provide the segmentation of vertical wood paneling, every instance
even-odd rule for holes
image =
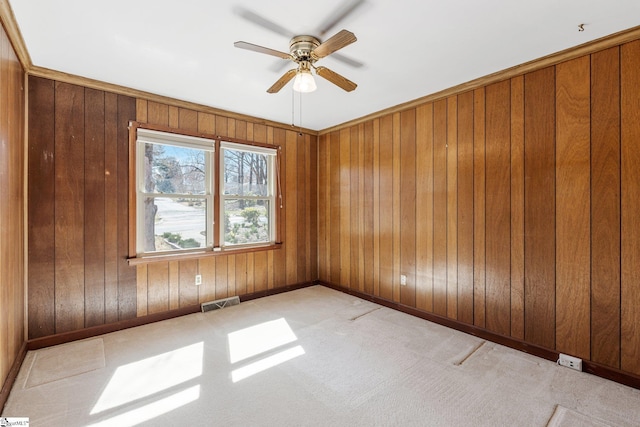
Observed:
[[[338,267],[335,284],[359,289],[362,258],[368,259],[367,244],[359,244],[370,227],[373,240],[373,289],[365,288],[365,293],[397,301],[419,309],[446,316],[541,347],[572,354],[632,373],[639,372],[640,341],[635,331],[640,323],[636,308],[640,303],[638,281],[640,222],[637,218],[640,195],[640,150],[634,141],[640,140],[639,94],[640,41],[588,55],[440,100],[382,116],[319,138],[338,138],[337,149],[350,145],[348,161],[319,149],[319,162],[337,175],[319,180],[318,190],[329,204],[338,203],[340,207],[319,207],[318,212],[349,212],[348,227],[329,215],[320,239],[338,242],[335,247],[320,244],[328,263],[341,242],[349,241],[351,254],[338,256],[353,262]],[[415,302],[406,298],[398,279],[408,269],[407,257],[415,262]],[[406,155],[406,135],[415,138],[415,165]],[[407,215],[415,185],[415,224]],[[373,198],[373,225],[366,227],[369,197]],[[340,267],[350,269],[347,283],[340,278]],[[372,178],[367,172],[368,156],[372,157]],[[407,230],[415,228],[415,245]],[[350,197],[334,194],[346,188]],[[367,184],[372,179],[373,197]],[[415,113],[415,122],[407,119]]]
[[[105,213],[105,97],[104,92],[91,89],[85,89],[85,107],[84,121],[85,125],[84,156],[85,173],[84,178],[84,201],[85,205],[84,214],[84,254],[85,274],[84,278],[85,300],[85,327],[103,324],[105,320],[105,310],[104,306],[105,296],[105,226],[106,222]]]
[[[364,153],[363,166],[363,206],[364,210],[363,215],[363,248],[364,286],[363,291],[368,294],[373,294],[374,290],[374,240],[376,234],[374,230],[374,175],[373,122],[368,122],[364,125],[363,134],[362,149]]]
[[[232,294],[242,295],[247,293],[247,254],[236,254],[235,257],[235,292]]]
[[[415,108],[401,113],[401,125],[400,168],[402,172],[400,184],[400,254],[401,260],[400,272],[406,276],[407,280],[406,285],[400,288],[400,302],[405,305],[415,306],[416,302],[416,185],[416,113]]]
[[[168,106],[168,123],[169,127],[174,128],[179,128],[180,126],[180,109],[176,106],[170,106],[172,105]]]
[[[17,357],[25,340],[24,327],[25,321],[24,298],[26,289],[25,278],[25,222],[25,181],[24,177],[25,153],[24,128],[25,124],[24,99],[24,73],[4,29],[0,25],[0,43],[1,47],[0,66],[0,128],[2,139],[0,146],[0,336],[0,386],[3,390],[0,396],[0,405],[3,405],[9,390],[5,387],[5,381]],[[50,172],[53,167],[52,158],[43,165]],[[37,157],[35,161],[42,162],[42,157]],[[47,272],[45,267],[38,274]],[[45,291],[47,284],[39,289]],[[29,144],[29,154],[31,154],[31,144]]]
[[[31,76],[29,113],[34,119],[29,134],[30,158],[29,173],[30,205],[39,210],[29,214],[29,241],[33,242],[28,260],[32,287],[28,295],[28,306],[36,307],[29,322],[29,338],[36,338],[116,321],[136,316],[138,311],[136,270],[127,265],[128,243],[128,122],[135,118],[136,112],[149,115],[149,104],[136,104],[136,99]],[[34,249],[48,253],[46,260],[39,259]],[[146,281],[146,274],[141,273],[141,287]],[[42,275],[43,270],[49,273],[48,279]],[[45,318],[46,328],[39,324]],[[41,180],[47,174],[47,182]]]
[[[458,237],[458,251],[457,255],[458,269],[457,273],[458,293],[458,320],[473,325],[474,288],[473,277],[473,219],[474,205],[473,201],[474,189],[473,156],[474,152],[473,125],[473,92],[467,92],[458,96],[458,163],[457,167],[458,183],[457,217]]]
[[[309,196],[309,202],[306,217],[308,233],[308,258],[309,262],[306,281],[318,280],[318,246],[316,243],[318,232],[318,186],[317,182],[318,172],[318,136],[311,137],[307,136],[307,141],[311,140],[306,148],[308,163],[310,166],[308,176],[307,185]]]
[[[484,328],[486,323],[485,296],[486,277],[485,270],[485,247],[486,242],[485,238],[486,192],[485,137],[485,89],[481,88],[474,91],[474,325]]]
[[[207,113],[198,112],[197,117],[198,125],[197,123],[198,132],[204,134],[211,134],[209,135],[215,134],[215,115]],[[138,118],[139,121],[145,121],[139,118]]]
[[[198,288],[195,284],[195,277],[198,273],[197,266],[197,260],[179,261],[179,284],[180,288],[179,293],[179,299],[181,307],[198,304]]]
[[[55,216],[55,307],[56,311],[55,318],[56,332],[64,332],[84,328],[85,303],[84,276],[84,155],[84,91],[82,87],[64,83],[56,83],[55,88]]]
[[[433,175],[433,104],[429,103],[418,107],[416,111],[416,219],[416,307],[428,311],[433,311]]]
[[[282,248],[271,252],[273,255],[273,259],[269,264],[273,266],[273,288],[285,286],[287,281],[286,262],[286,245],[294,243],[288,239],[287,234],[288,230],[286,226],[287,216],[287,205],[292,197],[289,185],[286,179],[288,170],[287,161],[288,154],[286,149],[287,145],[287,132],[282,129],[275,129],[267,133],[267,142],[281,146],[279,166],[280,170],[280,185],[283,196],[281,200],[281,208],[279,211],[279,228],[281,241],[285,243]]]
[[[230,296],[236,295],[236,255],[229,255],[227,258],[227,264],[228,262],[227,269],[227,297]],[[182,307],[184,304],[181,304]]]
[[[50,225],[54,223],[55,189],[54,106],[55,89],[53,80],[31,77],[29,81],[29,109],[28,176],[28,187],[33,190],[28,193],[28,215],[29,221],[28,246],[28,302],[39,310],[30,310],[28,318],[29,339],[55,334],[54,316],[55,310],[54,284],[55,270],[54,248],[55,244],[54,228]]]
[[[303,283],[307,281],[307,269],[311,266],[307,257],[310,253],[310,234],[311,228],[309,223],[308,212],[310,208],[310,202],[311,192],[307,185],[307,178],[310,173],[309,155],[308,151],[309,145],[306,136],[302,135],[297,138],[298,147],[297,152],[296,168],[298,185],[296,194],[297,206],[297,210],[296,225],[298,230],[296,234],[297,242],[297,276],[296,283]]]
[[[360,190],[359,161],[360,163],[359,150],[359,134],[357,125],[349,128],[350,132],[349,142],[350,148],[349,172],[350,176],[350,191],[349,198],[351,202],[350,209],[350,217],[349,234],[351,235],[349,255],[350,287],[355,290],[359,290],[359,271],[360,255],[359,246],[361,235],[360,206],[359,200]]]
[[[393,137],[393,119],[391,115],[383,116],[379,121],[379,194],[379,218],[379,251],[380,273],[379,296],[384,299],[393,300],[393,288],[392,284],[393,276],[392,256],[393,246],[392,234],[393,230],[393,213],[392,209],[393,197],[393,165],[392,161],[393,147],[392,141]]]
[[[486,236],[485,240],[486,254],[486,328],[503,335],[510,335],[510,300],[511,296],[510,281],[510,171],[511,156],[510,151],[510,81],[506,80],[486,87],[486,217]]]
[[[638,243],[640,239],[640,184],[640,144],[640,90],[640,41],[635,41],[621,46],[620,58],[621,84],[621,174],[622,201],[621,224],[622,229],[621,312],[621,369],[640,376],[640,335],[637,330],[640,323],[640,267],[640,249]]]
[[[524,339],[524,242],[525,237],[524,230],[524,79],[522,75],[511,79],[511,251],[511,336],[520,339]]]
[[[168,311],[169,309],[169,268],[168,263],[152,263],[147,266],[147,313],[150,314]],[[138,295],[138,300],[139,302],[142,296]]]
[[[111,323],[118,320],[118,284],[119,280],[118,269],[118,204],[113,202],[118,200],[118,128],[117,124],[118,116],[118,95],[105,92],[105,201],[107,201],[105,205],[105,291],[104,295],[105,313],[105,323]],[[143,113],[147,113],[147,103]]]
[[[350,269],[351,243],[350,226],[351,200],[350,147],[350,133],[349,129],[343,129],[339,135],[339,157],[340,161],[339,166],[340,200],[339,204],[340,208],[339,216],[340,238],[340,279],[338,283],[342,286],[348,288],[350,287]]]
[[[591,55],[591,338],[591,360],[615,368],[620,368],[620,189],[620,127],[611,124],[620,123],[620,77],[619,48],[615,47]]]
[[[141,265],[136,269],[137,297],[137,316],[144,316],[148,314],[148,267],[147,265]]]
[[[381,272],[380,265],[380,239],[381,233],[380,220],[381,210],[380,199],[381,195],[380,188],[380,119],[374,119],[372,124],[373,130],[372,140],[373,160],[373,247],[373,294],[380,297],[380,276]]]
[[[149,124],[168,126],[169,124],[169,109],[167,105],[158,103],[149,100],[147,108],[147,119]],[[140,120],[140,118],[137,119]]]
[[[364,198],[365,192],[364,165],[365,161],[364,148],[364,124],[359,124],[357,129],[358,140],[357,138],[358,152],[358,222],[358,283],[357,287],[360,291],[364,291],[365,271],[365,214],[365,203]]]
[[[319,137],[318,148],[318,230],[317,234],[318,260],[318,279],[326,282],[330,282],[330,278],[328,272],[329,263],[327,223],[326,219],[330,214],[329,190],[328,173],[329,164],[328,153],[328,135],[325,134]]]
[[[213,301],[216,299],[215,292],[216,268],[216,257],[209,257],[198,261],[198,272],[202,277],[202,285],[200,285],[199,294],[199,303]]]
[[[33,192],[39,198],[30,205],[42,208],[50,198],[51,206],[30,216],[30,228],[35,250],[42,241],[41,255],[32,254],[29,261],[33,277],[39,276],[42,287],[34,285],[28,303],[38,306],[43,319],[34,314],[31,319],[30,337],[35,338],[61,332],[197,304],[201,301],[264,290],[273,287],[316,279],[317,261],[311,259],[317,252],[309,240],[318,230],[311,222],[315,220],[317,177],[309,172],[317,169],[317,139],[308,135],[298,138],[297,133],[242,121],[144,100],[140,100],[33,77],[31,115],[42,119],[33,122],[30,144],[33,148],[30,183],[41,190]],[[282,145],[282,187],[291,220],[288,224],[281,213],[281,232],[285,244],[282,250],[223,256],[210,259],[153,263],[133,268],[128,265],[129,203],[129,143],[128,124],[130,120],[206,133],[218,132],[225,135]],[[194,282],[194,275],[202,274],[204,284],[198,288]],[[63,158],[55,174],[53,159]],[[287,144],[293,149],[287,168]],[[287,169],[294,179],[288,183]],[[70,246],[77,254],[67,253]],[[291,238],[286,240],[287,227]]]
[[[179,261],[173,261],[168,263],[169,273],[169,309],[176,309],[180,307],[179,292],[180,285],[179,280]],[[217,286],[216,291],[217,293]]]
[[[393,202],[392,207],[393,224],[392,233],[392,289],[393,300],[399,303],[400,299],[400,233],[400,195],[401,181],[400,177],[401,173],[400,168],[400,113],[393,113],[392,144],[393,149],[392,154],[393,179],[392,177],[393,193],[392,198]]]
[[[215,288],[216,288],[215,295],[215,299],[228,298],[228,256],[217,256],[216,259],[216,265]]]
[[[340,158],[340,142],[339,133],[335,132],[330,135],[330,141],[329,145],[330,153],[330,190],[330,222],[327,222],[327,229],[330,234],[329,242],[330,244],[329,254],[330,258],[330,277],[331,283],[338,285],[341,280],[340,272],[341,268],[341,226],[340,222],[341,212],[341,183],[340,167],[341,163]]]
[[[458,220],[457,216],[458,212],[457,206],[458,188],[458,175],[457,164],[458,160],[457,123],[457,96],[452,96],[447,99],[447,168],[446,181],[447,193],[446,197],[447,201],[447,209],[446,232],[447,246],[446,253],[447,261],[446,265],[447,277],[447,317],[457,319],[458,315],[457,311],[458,305],[457,297],[458,293]]]
[[[287,201],[285,205],[286,240],[285,239],[286,262],[286,284],[293,284],[297,283],[297,279],[298,269],[297,265],[298,259],[297,255],[298,251],[298,226],[297,221],[298,213],[297,209],[298,205],[297,195],[298,189],[297,169],[298,153],[297,133],[292,131],[286,131],[286,172],[285,177],[287,189]]]
[[[590,61],[588,56],[582,57],[556,65],[556,269],[556,349],[561,352],[571,354],[587,360],[590,356],[590,156]]]
[[[180,129],[189,130],[194,132],[198,132],[198,113],[192,110],[185,108],[180,108],[178,111],[178,125]]]
[[[434,103],[433,143],[434,167],[434,186],[433,190],[434,204],[434,231],[433,254],[434,261],[433,274],[434,278],[433,287],[433,309],[435,313],[443,316],[447,316],[447,103],[445,99]]]
[[[555,68],[549,67],[525,75],[525,272],[525,340],[534,344],[553,349],[555,342],[555,181]]]
[[[254,255],[254,286],[253,291],[256,292],[264,291],[268,289],[268,256],[267,252],[256,252]]]
[[[117,132],[118,172],[117,193],[118,213],[117,220],[118,250],[118,319],[122,320],[136,317],[136,269],[128,265],[127,259],[129,252],[129,178],[128,174],[129,158],[129,135],[128,124],[135,116],[136,111],[135,104],[135,99],[124,96],[118,94],[117,103]]]

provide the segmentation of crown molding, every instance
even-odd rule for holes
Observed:
[[[13,11],[7,0],[0,0],[0,20],[11,43],[20,63],[25,71],[32,67],[32,61],[14,15]]]

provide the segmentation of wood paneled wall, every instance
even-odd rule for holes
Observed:
[[[24,179],[25,145],[24,141],[25,111],[24,72],[12,47],[4,29],[0,24],[0,390],[4,384],[25,340],[24,331],[24,295],[25,291],[24,248],[24,234],[25,230],[24,217]],[[0,398],[0,408],[4,402]]]
[[[135,99],[89,88],[31,76],[29,80],[28,232],[28,328],[31,339],[136,317],[136,281],[135,268],[128,266],[128,121],[135,120],[136,108]]]
[[[640,376],[640,142],[640,41],[635,41],[443,99],[321,135],[319,140],[318,267],[320,280],[450,318],[531,344],[572,355]],[[400,275],[407,275],[407,286],[400,286]]]
[[[306,134],[300,136],[297,132],[221,116],[139,99],[137,103],[136,121],[207,134],[280,145],[282,149],[280,172],[283,197],[283,208],[280,212],[280,232],[283,243],[281,249],[210,257],[194,260],[163,262],[157,262],[137,266],[137,315],[142,316],[232,296],[238,296],[317,280],[317,248],[315,241],[317,231],[317,178],[317,137]],[[195,286],[195,274],[202,274],[202,285]]]

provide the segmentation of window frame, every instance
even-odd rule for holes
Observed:
[[[129,265],[156,261],[197,258],[217,255],[277,249],[281,247],[280,234],[283,203],[280,185],[280,166],[281,146],[276,144],[267,144],[208,134],[191,132],[172,128],[131,121],[129,127]],[[190,148],[199,148],[195,143],[192,147],[184,141],[193,140],[207,140],[213,143],[206,163],[209,163],[205,195],[186,196],[190,198],[201,198],[211,201],[211,208],[207,208],[206,220],[208,230],[205,247],[189,249],[179,249],[174,251],[140,252],[138,246],[140,241],[144,240],[144,230],[140,230],[144,215],[144,198],[147,194],[156,197],[185,197],[185,194],[148,193],[142,190],[143,181],[137,171],[144,171],[144,155],[142,151],[146,141],[139,143],[138,132],[141,128],[145,134],[165,133],[166,145],[183,146]],[[267,182],[272,195],[256,197],[270,201],[270,216],[269,220],[270,234],[268,242],[249,243],[228,245],[224,245],[224,221],[222,189],[223,159],[222,153],[224,145],[249,152],[268,153],[269,162]],[[179,143],[171,143],[173,137]],[[238,199],[229,195],[228,198]]]
[[[225,245],[224,230],[225,226],[224,219],[219,221],[218,228],[220,237],[219,242],[220,247],[229,249],[233,248],[254,247],[271,244],[276,241],[276,229],[275,225],[276,215],[276,192],[277,187],[276,182],[276,168],[278,151],[275,147],[251,146],[253,148],[244,148],[249,145],[222,139],[218,146],[220,159],[217,163],[218,169],[217,183],[219,206],[219,218],[224,218],[224,205],[225,200],[265,200],[269,201],[269,242],[263,242]],[[267,155],[267,196],[252,196],[232,194],[226,195],[224,187],[225,161],[224,150],[243,151],[250,153],[262,154]]]

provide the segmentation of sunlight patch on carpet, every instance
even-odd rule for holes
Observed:
[[[236,331],[228,334],[229,352],[230,363],[234,363],[259,355],[283,345],[288,344],[298,339],[284,317],[276,320],[266,322]]]
[[[179,385],[202,375],[203,369],[204,342],[197,343],[154,356],[146,358],[118,367],[91,412],[92,415],[136,401]]]

